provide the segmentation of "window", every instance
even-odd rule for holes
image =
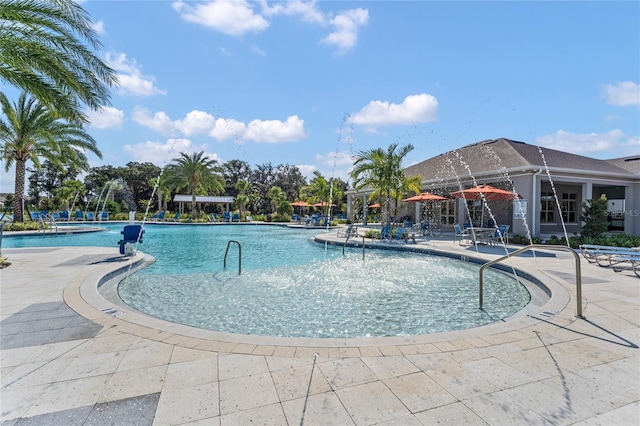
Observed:
[[[555,215],[556,209],[554,196],[552,192],[544,192],[544,190],[541,194],[540,219],[540,223],[556,223]]]
[[[457,200],[448,200],[440,203],[441,215],[441,225],[451,225],[456,223],[456,208]]]
[[[562,218],[565,223],[577,223],[578,219],[577,208],[577,193],[563,193],[561,201],[562,214]]]

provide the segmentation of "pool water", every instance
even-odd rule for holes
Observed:
[[[206,329],[241,334],[317,338],[350,338],[416,335],[471,328],[501,320],[523,308],[531,300],[528,291],[512,276],[493,270],[485,271],[484,310],[478,309],[478,265],[438,256],[385,250],[368,249],[363,262],[361,249],[347,249],[343,257],[341,246],[327,246],[312,241],[311,237],[323,231],[260,225],[235,225],[213,226],[184,225],[176,226],[147,224],[140,250],[155,257],[157,263],[128,277],[120,283],[118,291],[123,301],[142,312],[170,321]],[[113,246],[115,255],[122,225],[108,224],[107,231],[88,234],[4,238],[3,247],[61,246],[66,245]],[[239,250],[235,243],[230,244],[227,256],[227,268],[223,268],[225,253],[230,240],[239,242],[242,249],[242,272],[239,276]]]

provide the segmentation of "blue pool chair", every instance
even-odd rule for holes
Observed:
[[[82,211],[79,210],[75,212],[75,220],[81,221],[84,220],[84,215]]]
[[[465,228],[464,231],[458,223],[454,224],[455,236],[454,241],[459,238],[459,245],[462,245],[462,240],[465,239],[469,241],[472,241],[472,237],[470,231]]]
[[[95,221],[95,217],[93,212],[87,212],[86,215],[86,220],[91,221]]]
[[[71,218],[70,217],[69,211],[65,210],[61,210],[63,211],[60,211],[59,216],[60,220],[67,221]]]
[[[123,235],[122,239],[118,242],[120,254],[129,256],[133,255],[133,249],[132,245],[136,243],[142,243],[142,236],[144,232],[141,225],[126,225],[121,233]]]

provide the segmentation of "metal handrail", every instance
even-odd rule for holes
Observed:
[[[571,252],[573,255],[575,260],[576,282],[576,297],[577,301],[576,316],[580,318],[584,318],[582,314],[582,290],[580,258],[578,254],[571,247],[564,246],[536,244],[532,244],[486,263],[481,266],[479,272],[479,306],[481,310],[483,306],[483,273],[485,269],[497,263],[516,255],[534,248],[538,248],[548,250],[554,250],[552,249],[567,251]]]
[[[365,260],[365,237],[363,234],[362,239],[362,259]],[[343,244],[342,253],[343,257],[345,253],[345,248],[350,237],[349,234],[346,238],[345,242]]]
[[[242,253],[241,245],[239,241],[234,240],[230,240],[227,245],[225,253],[223,266],[226,270],[226,266],[227,256],[231,243],[235,243],[238,245],[239,253],[239,266],[238,264],[239,270],[238,275],[242,274],[241,273]]]

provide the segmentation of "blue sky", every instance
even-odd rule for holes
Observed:
[[[307,177],[315,170],[347,180],[353,153],[392,144],[413,144],[415,148],[406,158],[405,166],[474,142],[501,137],[603,159],[640,154],[640,3],[636,1],[617,2],[389,1],[284,1],[87,1],[81,2],[94,22],[103,46],[100,56],[119,73],[120,86],[113,90],[112,103],[99,113],[90,112],[90,132],[104,155],[102,160],[90,155],[91,165],[123,166],[129,161],[151,162],[163,167],[182,152],[204,151],[222,163],[236,158],[254,165],[264,163],[297,165]],[[13,173],[2,172],[1,192],[13,192]]]

